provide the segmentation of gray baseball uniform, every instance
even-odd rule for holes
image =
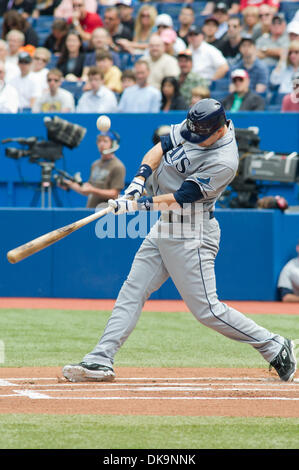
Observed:
[[[292,259],[285,265],[280,274],[278,282],[278,287],[281,293],[281,297],[288,293],[291,293],[299,296],[299,258],[297,257]]]
[[[111,316],[100,340],[92,352],[83,357],[84,362],[113,366],[115,354],[133,330],[138,320],[145,302],[153,292],[159,288],[170,276],[186,304],[195,317],[205,325],[232,339],[249,344],[256,348],[269,363],[275,358],[284,343],[284,338],[270,332],[236,310],[219,301],[217,295],[214,265],[219,246],[220,234],[219,226],[213,212],[216,200],[234,177],[238,167],[238,152],[235,139],[233,124],[229,120],[227,133],[212,146],[203,147],[184,141],[180,134],[181,124],[173,125],[169,137],[169,150],[164,153],[159,166],[153,173],[151,184],[155,195],[173,193],[179,189],[184,181],[192,181],[199,186],[202,196],[200,200],[183,207],[180,211],[162,211],[160,219],[152,228],[136,254],[129,274],[120,291]]]

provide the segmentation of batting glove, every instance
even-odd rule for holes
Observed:
[[[153,198],[151,197],[143,196],[137,200],[137,204],[138,210],[147,210],[145,211],[153,210]]]
[[[145,182],[142,178],[136,177],[134,177],[134,178],[128,187],[125,191],[125,197],[128,199],[132,199],[136,200],[141,197],[144,191],[145,186]]]
[[[116,200],[112,199],[108,200],[108,205],[114,209],[114,213],[119,215],[128,212],[134,212],[137,210],[133,208],[133,201],[123,198],[121,198]]]

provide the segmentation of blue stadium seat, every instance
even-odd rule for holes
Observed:
[[[224,91],[228,92],[230,82],[230,78],[229,74],[228,74],[223,77],[223,78],[212,82],[210,86],[210,90],[213,91]]]
[[[122,71],[126,69],[130,69],[133,68],[134,65],[137,60],[142,57],[142,54],[136,55],[131,54],[127,52],[121,52],[123,53],[119,53],[120,63],[120,70]]]
[[[83,92],[83,88],[85,84],[86,83],[81,81],[75,82],[63,81],[61,87],[72,93],[74,97],[75,103],[76,104],[77,104]]]
[[[104,19],[104,15],[105,11],[109,6],[108,5],[104,5],[98,4],[97,11],[98,15],[102,18],[102,20]]]
[[[286,18],[287,23],[289,23],[293,18],[295,14],[299,9],[299,3],[298,1],[296,2],[281,2],[280,4],[279,11],[284,13]]]
[[[216,100],[221,102],[229,93],[229,91],[227,90],[218,90],[216,91],[211,91],[210,93],[212,98]]]
[[[58,58],[58,57],[53,54],[52,53],[51,58],[48,64],[47,63],[47,67],[48,69],[55,68],[57,64]]]
[[[266,106],[265,110],[270,111],[280,111],[283,99],[285,95],[286,94],[279,93],[276,91],[273,92],[268,94],[266,100]]]
[[[49,15],[50,16],[46,15],[31,20],[31,24],[38,36],[39,40],[39,46],[43,45],[47,37],[51,32],[52,25],[54,20],[54,17]]]

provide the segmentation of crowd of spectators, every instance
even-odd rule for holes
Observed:
[[[220,2],[209,1],[205,3],[190,0],[186,3],[175,3],[176,10],[167,9],[168,1],[157,3],[131,0],[28,0],[9,0],[1,2],[0,77],[0,112],[93,112],[97,113],[128,112],[164,112],[187,109],[198,100],[210,96],[222,101],[226,109],[232,112],[243,110],[252,111],[272,109],[284,111],[299,111],[299,7],[286,17],[278,0],[228,0]],[[43,18],[51,19],[46,33],[40,29]]]

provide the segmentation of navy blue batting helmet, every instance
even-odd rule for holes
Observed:
[[[192,106],[187,115],[187,119],[182,126],[180,132],[183,138],[188,141],[194,143],[200,143],[207,139],[225,124],[227,121],[224,109],[221,103],[214,99],[208,98],[206,99],[202,99]]]

